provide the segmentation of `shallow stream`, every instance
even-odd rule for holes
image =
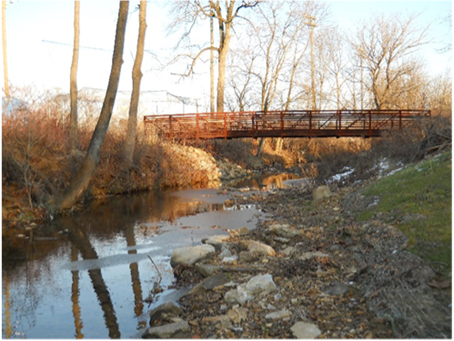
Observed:
[[[3,245],[2,288],[2,338],[140,338],[148,323],[148,312],[156,306],[170,300],[176,301],[185,291],[171,288],[174,277],[169,262],[173,248],[200,244],[202,238],[212,235],[228,234],[228,229],[255,228],[258,222],[267,219],[267,215],[252,205],[236,205],[228,208],[224,203],[234,191],[222,191],[213,189],[179,191],[161,194],[145,193],[94,201],[76,217],[65,217],[54,221],[34,234],[29,231],[26,236],[15,236],[9,245]],[[252,191],[266,188],[271,189],[285,186],[295,176],[283,175],[262,177],[237,183],[236,187],[250,187]],[[146,300],[158,280],[165,290],[154,297],[153,301]],[[13,245],[15,252],[7,249]],[[242,192],[242,196],[252,192]]]

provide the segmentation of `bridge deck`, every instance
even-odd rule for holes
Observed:
[[[294,111],[241,112],[207,113],[190,114],[156,115],[144,116],[144,122],[147,129],[154,127],[159,136],[169,139],[218,139],[272,137],[379,137],[384,130],[391,129],[401,129],[411,124],[421,117],[430,116],[430,110],[292,110]]]

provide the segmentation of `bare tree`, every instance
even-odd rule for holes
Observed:
[[[250,92],[252,90],[250,86],[252,79],[252,71],[256,57],[255,55],[250,55],[251,48],[249,43],[248,46],[243,48],[237,49],[232,51],[228,69],[228,84],[232,93],[232,100],[227,100],[229,110],[234,111],[238,110],[241,111],[249,110],[253,105]],[[247,42],[251,42],[248,38]]]
[[[137,126],[137,116],[140,92],[140,87],[142,75],[141,68],[143,59],[145,35],[147,25],[146,22],[146,1],[140,1],[139,16],[139,30],[137,48],[136,56],[132,72],[133,84],[130,103],[127,134],[125,144],[123,150],[123,157],[127,168],[132,164],[134,152]]]
[[[236,0],[225,1],[224,6],[218,1],[210,1],[206,5],[199,1],[189,1],[175,2],[172,11],[176,15],[171,27],[178,28],[185,25],[185,32],[182,38],[188,38],[197,21],[201,18],[209,18],[213,16],[217,21],[219,33],[219,43],[218,47],[210,46],[200,49],[196,55],[185,55],[192,60],[187,73],[183,76],[190,76],[194,71],[194,66],[204,52],[214,49],[218,54],[218,70],[217,93],[217,112],[224,112],[225,79],[226,63],[231,37],[231,33],[234,21],[238,16],[239,11],[244,8],[255,7],[260,1],[250,1],[243,0],[240,5],[236,5]]]
[[[66,189],[55,200],[51,205],[50,210],[56,210],[69,209],[81,196],[86,189],[99,163],[100,151],[105,136],[108,129],[115,101],[123,58],[124,41],[127,17],[129,5],[129,1],[120,1],[119,12],[117,24],[115,41],[111,71],[108,85],[100,116],[94,132],[88,149],[87,154],[81,167]]]
[[[10,97],[9,80],[8,76],[7,57],[7,52],[6,21],[6,12],[7,2],[4,0],[2,2],[2,30],[3,52],[3,59],[4,81],[4,89],[5,97],[8,98]]]
[[[77,139],[78,119],[77,102],[78,98],[77,91],[77,75],[79,52],[79,32],[80,20],[79,16],[80,8],[80,1],[75,1],[74,14],[74,38],[73,55],[71,68],[70,81],[70,104],[71,108],[70,110],[69,147],[71,152],[74,152],[77,148]]]
[[[333,27],[328,30],[329,34],[326,36],[330,37],[326,40],[327,54],[327,58],[326,62],[328,71],[332,77],[332,80],[335,86],[331,86],[335,91],[335,98],[336,108],[340,109],[344,106],[343,102],[343,93],[342,89],[348,78],[344,77],[345,70],[347,70],[347,61],[345,58],[345,48],[344,48],[346,40],[340,34],[337,27]]]
[[[367,89],[372,95],[374,104],[377,109],[391,108],[395,106],[392,100],[392,94],[396,89],[395,85],[403,78],[411,74],[419,64],[414,62],[410,57],[421,46],[429,42],[426,38],[429,27],[419,28],[416,23],[417,15],[412,15],[405,18],[397,15],[387,17],[383,16],[376,16],[366,23],[363,24],[357,31],[355,36],[351,41],[352,47],[356,51],[363,62],[368,79],[364,84]]]

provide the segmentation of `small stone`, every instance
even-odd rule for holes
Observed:
[[[240,261],[242,261],[248,263],[255,261],[256,257],[252,252],[248,251],[242,251],[239,253],[239,257]]]
[[[270,313],[266,315],[265,316],[266,319],[269,319],[276,320],[289,318],[292,316],[291,312],[285,309],[280,311]]]
[[[343,295],[349,291],[350,287],[346,284],[342,283],[338,281],[335,281],[333,286],[328,290],[325,292],[329,295],[338,296]]]
[[[324,258],[322,257],[328,257],[328,255],[324,253],[319,251],[314,251],[316,252],[306,252],[302,254],[302,255],[298,258],[302,260],[306,260],[316,257]]]
[[[247,321],[247,315],[248,311],[246,308],[242,307],[241,308],[237,307],[229,310],[227,314],[233,323],[237,324],[243,321]]]
[[[208,290],[213,290],[214,288],[229,282],[230,281],[224,273],[220,273],[209,277],[202,281],[202,282],[198,284],[187,293],[184,295],[197,295],[205,292]]]
[[[294,336],[298,339],[314,339],[318,337],[321,333],[321,332],[316,325],[310,323],[304,322],[296,322],[291,328],[291,330]]]
[[[191,329],[187,321],[180,321],[182,322],[177,322],[160,326],[149,328],[147,330],[143,335],[142,338],[181,338],[179,339],[191,337],[190,336]]]
[[[209,264],[203,264],[197,263],[195,266],[196,269],[202,276],[207,277],[208,277],[216,273],[220,268],[220,266],[213,265]]]
[[[313,194],[313,201],[319,201],[323,199],[331,196],[332,194],[328,186],[320,186],[314,190],[312,194]]]
[[[238,232],[239,236],[245,236],[249,234],[249,230],[245,227],[240,227],[242,228],[238,229]]]

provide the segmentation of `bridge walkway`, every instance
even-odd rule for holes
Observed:
[[[144,123],[148,133],[153,131],[163,138],[170,139],[221,139],[244,138],[273,137],[306,137],[313,138],[336,137],[379,137],[383,131],[391,129],[401,129],[410,125],[420,118],[430,116],[430,110],[291,110],[289,111],[270,111],[264,112],[256,111],[161,115],[150,115],[144,116]]]

